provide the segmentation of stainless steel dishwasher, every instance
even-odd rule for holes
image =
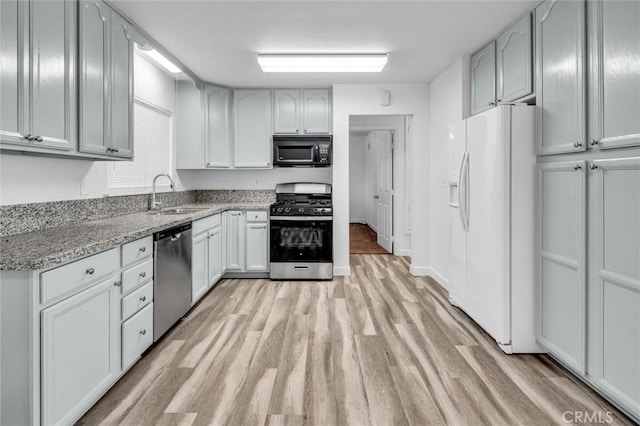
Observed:
[[[192,273],[191,269],[192,255],[192,225],[190,223],[159,232],[154,235],[154,341],[156,341],[181,318],[191,308],[192,294]]]

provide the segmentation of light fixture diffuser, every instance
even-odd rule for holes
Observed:
[[[258,54],[258,62],[263,72],[316,73],[349,72],[381,72],[384,68],[387,62],[387,54]]]
[[[181,69],[176,66],[169,60],[156,50],[152,48],[146,47],[139,47],[139,51],[150,59],[170,72],[174,74],[180,73]]]

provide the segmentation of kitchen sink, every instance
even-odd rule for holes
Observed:
[[[164,215],[177,215],[193,213],[205,210],[208,208],[196,207],[173,207],[171,208],[166,208],[161,210],[155,211],[150,211],[149,214]]]

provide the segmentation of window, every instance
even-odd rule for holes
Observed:
[[[127,161],[113,162],[108,166],[107,177],[107,186],[109,193],[120,194],[147,192],[151,188],[153,179],[157,175],[163,173],[171,174],[172,155],[171,142],[173,131],[173,115],[169,112],[140,100],[136,98],[134,106],[134,161]],[[161,187],[168,187],[168,183],[163,181]]]

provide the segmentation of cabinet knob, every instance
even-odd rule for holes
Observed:
[[[590,140],[590,145],[592,146],[596,146],[599,142],[599,141],[595,139],[591,139],[593,140]]]
[[[147,301],[146,300],[146,296],[142,296],[141,298],[140,296],[140,301],[143,302]]]
[[[34,138],[33,139],[38,142],[42,142],[43,141],[43,137],[42,136],[38,136]]]
[[[298,128],[297,130],[296,128],[295,132],[298,133],[300,133]]]
[[[496,102],[498,103],[502,102],[502,99],[497,99]]]
[[[146,335],[146,329],[140,330],[140,335]]]
[[[138,275],[142,278],[146,277],[146,272],[142,272]]]
[[[92,275],[93,275],[95,271],[94,268],[88,268],[85,272],[87,273],[85,274]]]
[[[597,169],[598,167],[595,163],[591,163],[590,165],[590,169],[593,170]]]
[[[304,129],[304,133],[306,134],[308,132],[307,129]]]
[[[582,147],[582,143],[580,142],[574,142],[573,145],[574,148],[578,148]]]
[[[118,151],[119,153],[119,148],[115,147],[117,148],[113,148],[113,151],[117,153]]]
[[[108,152],[110,152],[114,149],[111,147],[107,147],[106,150]]]
[[[121,286],[121,281],[119,280],[115,282],[114,285],[114,286],[119,287]]]
[[[146,247],[144,246],[142,247],[140,247],[139,250],[141,252],[146,252]]]
[[[494,106],[495,104],[496,103],[492,101],[487,104],[490,106]]]
[[[33,136],[31,134],[27,134],[29,135],[24,136],[24,140],[25,139],[30,141],[33,140]]]
[[[574,164],[574,170],[577,170],[575,171],[582,169],[582,166],[580,164],[576,164],[575,166]]]

